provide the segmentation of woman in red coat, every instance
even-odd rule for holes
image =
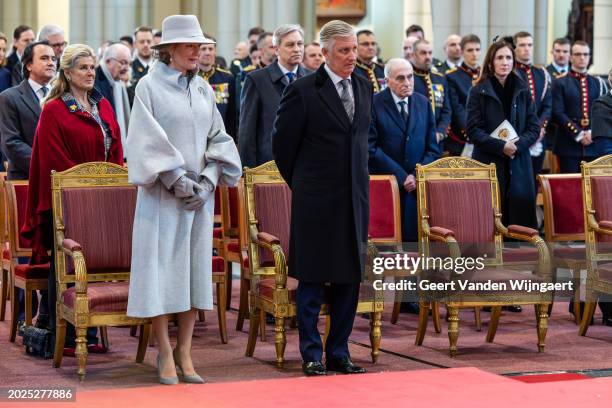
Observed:
[[[22,236],[31,242],[32,252],[31,264],[49,262],[48,252],[53,249],[52,200],[50,175],[52,170],[63,171],[82,163],[97,161],[105,161],[123,165],[123,155],[119,127],[110,103],[94,87],[96,61],[94,51],[87,45],[75,44],[67,47],[64,51],[60,62],[59,75],[47,97],[43,102],[43,107],[35,134],[30,165],[30,174],[26,221],[22,229]],[[49,323],[53,331],[55,327],[55,311],[56,303],[55,274],[52,255],[51,260],[52,266],[49,281]],[[96,345],[95,328],[92,336],[88,333],[89,352],[102,352]],[[67,347],[74,348],[70,341],[72,329],[67,334]],[[65,350],[65,354],[73,354],[72,350]]]

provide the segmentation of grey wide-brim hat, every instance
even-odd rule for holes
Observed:
[[[173,15],[165,18],[162,23],[162,38],[160,43],[152,46],[153,50],[165,45],[183,43],[210,44],[215,44],[215,41],[204,36],[198,20],[195,15]]]

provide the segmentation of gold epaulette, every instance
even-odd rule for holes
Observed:
[[[216,71],[228,74],[232,74],[231,71],[218,67],[216,67]]]
[[[558,79],[564,77],[568,75],[568,71],[565,72],[556,76],[555,79]]]
[[[257,67],[253,65],[249,65],[245,67],[244,66],[243,71],[249,71],[257,69]]]
[[[437,75],[443,77],[444,77],[444,74],[437,71],[432,70],[431,73],[435,75]]]
[[[456,67],[454,67],[452,68],[447,71],[446,70],[446,75],[447,75],[454,72],[458,70],[458,68]]]

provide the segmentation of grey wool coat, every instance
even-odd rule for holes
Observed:
[[[201,209],[194,211],[184,210],[182,202],[160,181],[160,175],[174,174],[175,179],[187,172],[198,175],[198,180],[206,179],[213,184],[236,185],[241,175],[241,165],[237,149],[232,138],[225,131],[222,119],[216,107],[214,91],[201,77],[195,76],[189,81],[177,71],[158,61],[138,83],[130,121],[126,146],[130,182],[138,186],[137,204],[133,229],[131,274],[127,315],[137,317],[150,317],[195,309],[213,309],[212,281],[212,239],[214,214],[214,194]]]

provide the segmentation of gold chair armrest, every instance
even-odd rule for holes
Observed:
[[[606,220],[598,222],[595,218],[594,213],[590,211],[587,215],[587,221],[589,229],[601,234],[612,235],[612,222]]]
[[[85,260],[82,250],[82,246],[75,241],[64,237],[63,231],[59,230],[57,233],[57,240],[59,247],[58,249],[71,258],[73,261],[75,269],[75,285],[77,294],[87,294],[87,285],[88,281],[87,276],[87,272]]]
[[[448,247],[450,253],[450,257],[456,259],[461,257],[461,253],[458,242],[456,240],[454,235],[454,231],[446,228],[436,226],[430,227],[428,222],[425,218],[422,221],[422,230],[424,235],[429,239],[434,241],[446,243]]]
[[[501,222],[500,217],[495,217],[495,226],[496,230],[506,237],[513,239],[529,242],[535,246],[538,251],[538,270],[536,275],[546,279],[552,279],[551,261],[550,258],[549,250],[545,242],[539,235],[537,230],[527,227],[516,225],[510,225],[506,228]]]
[[[275,278],[275,283],[276,289],[286,289],[287,285],[287,265],[285,255],[280,243],[280,239],[273,235],[265,232],[259,232],[256,227],[252,226],[251,229],[251,239],[253,243],[260,247],[272,252],[274,260]],[[253,274],[255,270],[251,270],[251,274]]]

